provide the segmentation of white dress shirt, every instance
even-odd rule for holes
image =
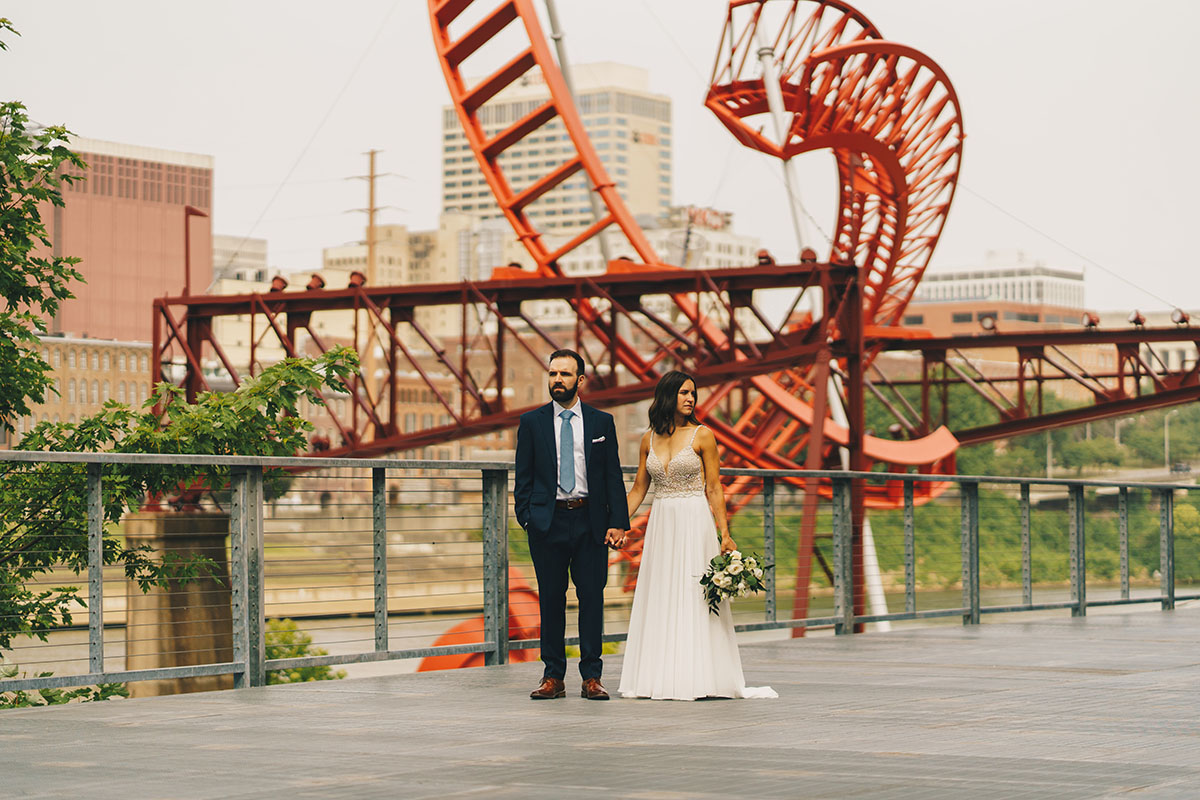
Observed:
[[[556,500],[587,497],[588,489],[584,451],[584,431],[581,403],[577,402],[570,410],[572,414],[570,421],[573,431],[573,436],[575,471],[575,486],[572,492],[567,493],[559,486],[556,491]],[[560,474],[558,461],[561,450],[561,435],[562,419],[559,415],[566,409],[556,401],[552,401],[554,419],[553,424],[556,461],[556,476]]]

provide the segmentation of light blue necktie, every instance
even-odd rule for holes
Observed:
[[[563,410],[560,414],[562,421],[560,433],[559,476],[559,484],[563,491],[569,493],[575,488],[575,474],[573,428],[571,422],[574,413],[570,410]]]

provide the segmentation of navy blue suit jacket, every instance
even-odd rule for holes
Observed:
[[[543,536],[549,531],[554,514],[558,475],[552,402],[521,416],[517,432],[514,507],[517,522],[532,536]],[[595,539],[602,544],[608,528],[628,530],[629,522],[626,493],[620,466],[613,416],[580,402],[579,406],[582,416],[584,435],[584,452],[588,485],[588,507],[591,531]]]

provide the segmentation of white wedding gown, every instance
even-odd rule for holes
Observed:
[[[720,549],[717,532],[705,494],[703,464],[689,441],[665,468],[655,451],[653,433],[646,466],[655,490],[633,602],[618,694],[626,698],[692,700],[708,697],[745,698],[771,698],[779,696],[769,687],[746,687],[728,599],[721,603],[719,616],[710,613],[699,580]]]

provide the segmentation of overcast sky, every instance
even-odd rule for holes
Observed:
[[[144,0],[7,0],[2,11],[22,33],[0,57],[0,98],[24,101],[36,121],[63,124],[82,136],[214,155],[216,162],[214,232],[267,238],[273,268],[317,269],[322,247],[362,239],[365,184],[345,178],[366,172],[366,149],[380,149],[379,169],[396,175],[380,181],[381,220],[420,229],[435,226],[440,200],[440,110],[449,98],[434,55],[425,1],[419,0],[272,1],[214,0],[193,4]],[[1191,236],[1200,215],[1200,169],[1191,144],[1200,128],[1200,64],[1193,53],[1200,3],[1162,0],[858,0],[857,5],[887,37],[926,52],[946,70],[960,98],[967,137],[958,195],[932,266],[938,271],[985,266],[988,251],[1024,252],[1027,261],[1086,271],[1088,305],[1101,309],[1200,307],[1200,281]],[[653,89],[674,99],[674,202],[732,210],[736,229],[759,237],[779,254],[795,251],[778,164],[737,144],[702,104],[726,5],[718,0],[557,0],[572,61],[619,61],[648,68]],[[818,219],[828,218],[836,200],[829,158],[815,153],[803,166],[803,197]]]

